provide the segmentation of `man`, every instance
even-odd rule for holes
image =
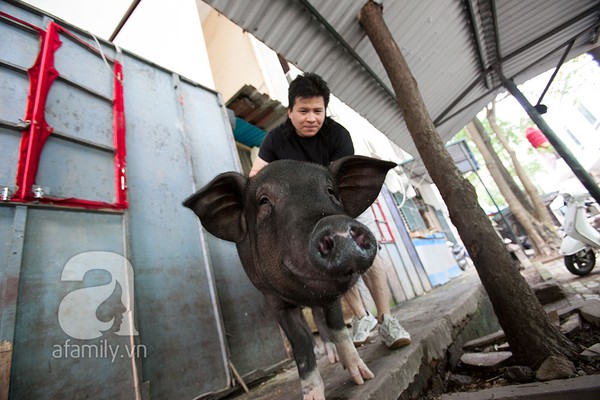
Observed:
[[[326,108],[329,100],[329,90],[326,83],[316,74],[307,74],[294,79],[290,84],[288,98],[288,118],[286,122],[269,132],[261,144],[258,156],[254,162],[249,174],[250,178],[270,162],[281,159],[290,159],[315,162],[327,167],[332,161],[355,153],[349,132],[342,126],[325,115]]]
[[[354,149],[349,132],[341,125],[325,115],[330,96],[330,91],[325,81],[316,74],[308,73],[295,79],[290,84],[288,91],[288,118],[286,122],[269,132],[262,143],[257,157],[252,166],[249,176],[253,176],[270,162],[281,159],[289,159],[314,162],[326,166],[337,159],[354,154]],[[391,315],[389,303],[390,294],[380,257],[377,256],[371,268],[365,275],[364,280],[372,295],[377,307],[382,341],[390,348],[396,348],[410,343],[410,335],[402,327],[396,318]],[[356,346],[366,342],[370,332],[377,324],[377,320],[368,314],[364,308],[356,284],[346,299],[354,313],[352,338]]]

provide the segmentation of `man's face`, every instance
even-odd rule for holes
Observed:
[[[322,126],[325,118],[325,108],[323,96],[318,96],[316,97],[307,97],[305,98],[297,97],[291,111],[288,107],[288,115],[298,135],[302,137],[311,137],[315,136]]]

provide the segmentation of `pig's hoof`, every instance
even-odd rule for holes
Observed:
[[[356,384],[361,385],[365,383],[363,381],[373,379],[375,376],[373,372],[362,361],[356,365],[349,368],[348,369],[353,380]]]
[[[301,380],[302,391],[303,395],[303,400],[325,400],[324,385],[318,370],[313,370],[306,378]]]
[[[325,343],[325,348],[327,357],[330,364],[334,364],[336,362],[340,360],[338,355],[337,350],[334,344],[330,342],[326,342],[328,343]]]
[[[325,396],[324,393],[320,393],[310,392],[303,395],[303,400],[325,400]]]
[[[314,353],[318,360],[319,359],[326,356],[330,364],[333,364],[340,360],[338,355],[337,350],[334,344],[330,342],[326,342],[323,346],[315,345],[314,348]]]

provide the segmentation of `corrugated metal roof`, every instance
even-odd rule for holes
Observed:
[[[424,0],[383,0],[383,16],[407,61],[420,88],[421,94],[442,138],[448,141],[502,89],[494,68],[500,68],[504,75],[521,83],[557,65],[568,43],[574,41],[567,60],[599,45],[592,42],[599,23],[600,4],[598,0]],[[414,156],[418,155],[395,99],[390,81],[366,34],[357,21],[357,15],[366,0],[347,0],[340,2],[328,0],[259,0],[247,1],[225,0],[204,0],[210,5],[304,71],[316,72],[326,79],[335,95],[366,118],[400,147]]]

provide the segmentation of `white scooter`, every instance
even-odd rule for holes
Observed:
[[[573,195],[563,194],[563,198],[567,207],[563,227],[565,234],[559,252],[564,258],[565,265],[570,272],[576,275],[586,275],[590,273],[594,267],[596,262],[596,257],[595,253],[600,247],[600,233],[592,225],[586,216],[586,209],[592,203],[587,201],[588,193]]]

